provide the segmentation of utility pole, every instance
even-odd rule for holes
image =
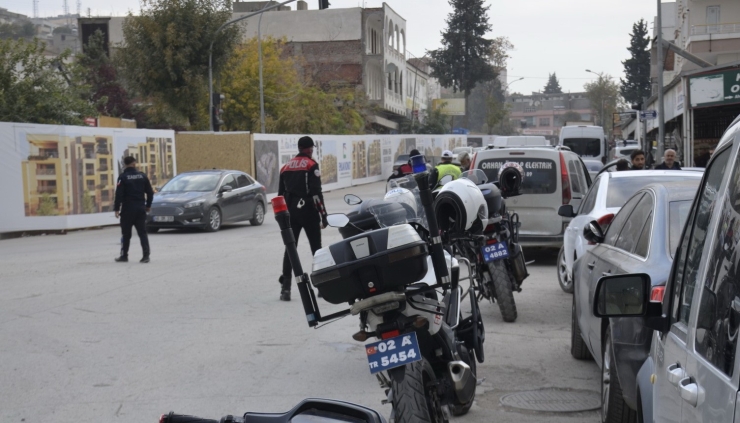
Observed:
[[[38,4],[39,0],[33,0],[33,16],[34,18],[38,18],[39,13]]]
[[[657,12],[657,25],[658,61],[658,126],[659,130],[658,134],[656,155],[659,157],[663,157],[665,132],[664,121],[664,88],[663,79],[664,63],[662,37],[662,9],[661,0],[657,0],[658,11]],[[657,161],[657,158],[653,157],[653,161]]]

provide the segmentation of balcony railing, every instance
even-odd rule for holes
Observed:
[[[56,194],[57,192],[57,188],[55,187],[37,187],[37,191],[36,189],[37,194]]]
[[[702,25],[693,25],[691,28],[691,35],[723,34],[738,33],[740,34],[740,23],[730,23],[728,24]]]
[[[36,175],[42,176],[45,175],[56,175],[56,169],[54,168],[37,168],[36,171]]]
[[[95,175],[95,170],[93,169],[86,169],[85,174],[87,176],[91,176]]]
[[[28,158],[29,161],[42,161],[56,158],[59,157],[55,154],[43,154],[39,155],[29,155]]]
[[[107,165],[103,165],[99,166],[97,170],[101,172],[104,172],[109,170],[109,169]]]
[[[100,148],[100,147],[96,150],[97,152],[97,154],[107,155],[110,154],[109,150],[106,148]]]

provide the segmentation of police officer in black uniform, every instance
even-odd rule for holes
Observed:
[[[280,172],[280,181],[278,195],[284,196],[289,209],[291,225],[297,243],[301,229],[305,230],[313,255],[321,246],[321,230],[328,226],[321,185],[320,172],[318,164],[312,157],[314,142],[311,137],[305,136],[299,139],[298,144],[299,154],[284,165]],[[281,290],[280,301],[290,301],[292,270],[287,251],[284,256],[282,275],[279,280],[281,284]]]
[[[128,252],[132,235],[132,226],[135,226],[140,240],[143,252],[143,258],[139,261],[147,264],[150,260],[150,251],[146,227],[146,218],[152,204],[154,192],[147,176],[136,169],[137,161],[133,156],[124,157],[125,170],[118,178],[115,199],[114,209],[116,218],[120,218],[123,238],[120,256],[114,260],[118,262],[128,262]]]

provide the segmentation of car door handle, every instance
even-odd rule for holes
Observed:
[[[682,399],[694,407],[697,407],[704,399],[704,391],[696,382],[692,382],[690,377],[685,377],[679,381],[678,388]]]
[[[685,378],[686,376],[683,368],[680,367],[680,364],[676,363],[671,365],[667,369],[667,377],[670,383],[677,386],[681,380]]]
[[[593,269],[595,267],[596,261],[594,261],[592,262],[587,264],[587,266],[589,269]]]

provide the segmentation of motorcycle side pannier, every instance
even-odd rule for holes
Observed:
[[[404,286],[421,280],[427,273],[427,264],[428,248],[426,243],[410,225],[403,224],[363,233],[333,244],[316,252],[311,277],[312,284],[317,288],[324,299],[333,304],[347,303],[395,290],[402,290]]]

